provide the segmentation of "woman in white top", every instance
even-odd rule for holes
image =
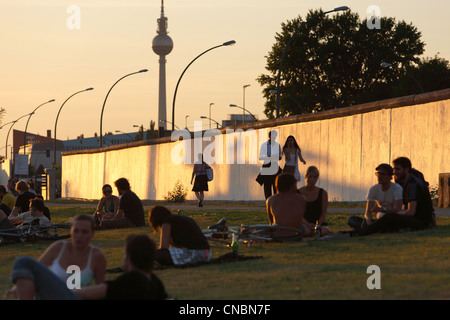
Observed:
[[[282,151],[285,157],[285,165],[282,173],[289,173],[294,175],[298,182],[302,179],[298,168],[298,159],[304,164],[307,162],[303,159],[300,147],[298,145],[294,137],[291,134],[286,140],[285,144],[283,147]]]
[[[78,215],[73,219],[71,229],[71,241],[58,241],[49,246],[40,258],[39,261],[45,265],[65,282],[71,276],[73,271],[68,270],[69,266],[77,266],[80,271],[80,283],[81,287],[87,286],[94,283],[99,284],[104,282],[106,270],[106,259],[101,249],[93,246],[90,243],[94,235],[95,223],[92,216],[84,215]]]

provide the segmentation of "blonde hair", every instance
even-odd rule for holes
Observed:
[[[307,177],[308,174],[312,172],[313,173],[317,174],[318,178],[320,175],[318,168],[315,166],[309,166],[306,171],[305,173],[305,177]]]
[[[23,192],[28,191],[30,190],[29,186],[27,182],[23,180],[21,180],[16,184],[15,189],[19,192]]]

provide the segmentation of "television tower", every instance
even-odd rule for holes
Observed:
[[[152,42],[152,49],[159,57],[159,90],[158,113],[158,120],[157,124],[159,128],[159,132],[160,138],[166,129],[167,120],[166,111],[166,67],[165,69],[166,61],[165,56],[171,52],[173,48],[173,43],[172,39],[168,36],[167,27],[168,26],[167,19],[164,15],[164,0],[161,0],[161,15],[157,22],[158,25],[157,34]]]

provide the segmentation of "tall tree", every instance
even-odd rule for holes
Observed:
[[[357,14],[350,11],[332,16],[316,17],[321,11],[308,12],[305,20],[301,17],[282,23],[282,32],[276,34],[274,45],[266,57],[267,61],[266,69],[270,73],[260,75],[256,80],[264,87],[263,92],[266,99],[265,113],[268,118],[274,118],[276,109],[276,94],[270,91],[276,90],[278,70],[282,55],[290,38],[304,21],[308,21],[299,31],[292,41],[281,70],[280,93],[280,115],[284,116],[333,109],[391,97],[392,84],[405,74],[405,69],[419,62],[419,56],[424,52],[424,43],[420,40],[421,34],[414,26],[403,21],[397,23],[394,18],[381,17],[381,29],[370,29],[367,25],[367,19],[361,20]],[[385,60],[400,67],[387,72],[380,66]]]
[[[444,89],[450,88],[450,64],[448,60],[440,57],[436,54],[434,58],[427,57],[425,58],[421,58],[417,64],[407,68],[404,76],[400,78],[398,82],[392,89],[392,94],[395,96],[402,96],[424,92],[434,91]]]

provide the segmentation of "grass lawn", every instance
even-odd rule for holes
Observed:
[[[347,299],[450,299],[450,261],[448,248],[450,244],[450,217],[437,217],[438,228],[423,231],[393,234],[379,234],[362,237],[319,241],[311,240],[292,243],[259,244],[248,247],[241,245],[240,254],[251,256],[262,256],[262,259],[249,260],[222,264],[214,264],[192,268],[172,268],[154,271],[163,282],[169,295],[178,299],[246,300]],[[210,211],[207,206],[201,209],[182,210],[181,214],[192,216],[203,229],[226,216],[229,225],[238,225],[242,223],[266,223],[266,212],[260,208],[250,206],[245,210],[235,210],[232,205]],[[93,243],[103,249],[108,261],[107,269],[122,266],[124,238],[133,233],[147,233],[158,243],[159,238],[148,225],[142,228],[101,231],[96,233]],[[4,245],[0,247],[0,293],[11,287],[9,275],[13,261],[19,256],[26,255],[38,258],[49,244],[45,243]],[[66,207],[63,202],[58,206],[51,207],[52,222],[64,222],[79,213],[92,214],[92,207]],[[332,231],[348,230],[346,223],[349,213],[330,213],[327,220]],[[371,274],[366,272],[370,265],[377,265],[381,271],[381,289],[368,289],[366,283]],[[213,243],[213,258],[231,251],[226,247]],[[107,278],[115,278],[119,274],[108,274]]]

